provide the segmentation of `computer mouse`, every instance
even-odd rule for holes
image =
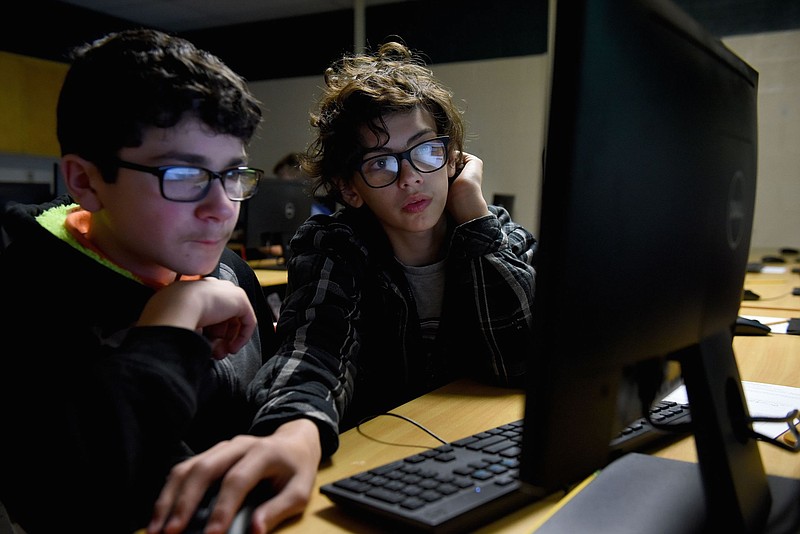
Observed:
[[[227,534],[248,534],[250,531],[250,526],[252,513],[256,505],[244,503],[235,516],[228,530]]]
[[[766,335],[772,331],[769,326],[764,324],[757,320],[738,316],[734,328],[734,335],[745,336],[751,336]]]
[[[743,291],[742,300],[747,301],[759,300],[760,299],[760,295],[756,293],[749,289],[744,289]]]
[[[786,261],[785,259],[779,256],[766,255],[761,258],[761,262],[764,263],[785,263]]]
[[[252,513],[256,507],[268,499],[274,494],[268,481],[261,481],[248,495],[235,516],[226,534],[247,534],[250,530],[250,524]],[[199,534],[204,531],[206,523],[215,503],[220,484],[218,483],[208,489],[184,533],[191,534]]]

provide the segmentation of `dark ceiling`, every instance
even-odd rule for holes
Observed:
[[[411,47],[426,52],[433,64],[545,53],[547,42],[547,0],[406,0],[367,0],[365,11],[366,42],[369,47],[392,35],[400,35]],[[276,18],[177,32],[216,54],[249,80],[256,80],[320,74],[330,61],[353,48],[354,18],[352,9],[315,12],[293,17]],[[67,61],[67,52],[74,46],[96,38],[107,32],[137,26],[142,24],[55,0],[26,0],[0,16],[0,50],[57,61]],[[673,0],[714,34],[722,37],[800,28],[800,0]],[[251,2],[213,0],[230,8],[252,6]],[[176,3],[150,0],[150,6],[170,6]],[[347,0],[323,0],[333,6]]]

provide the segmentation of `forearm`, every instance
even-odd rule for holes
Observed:
[[[467,354],[484,354],[471,362],[478,375],[493,377],[493,382],[504,385],[517,384],[524,371],[524,361],[527,356],[524,347],[530,346],[530,330],[532,323],[532,306],[535,289],[535,271],[532,265],[537,241],[523,228],[512,223],[503,209],[497,217],[487,217],[459,227],[454,238],[454,247],[458,247],[453,256],[460,257],[464,265],[458,268],[456,290],[453,298],[458,304],[455,309],[472,310],[471,316],[475,323],[475,342],[486,348],[482,351],[471,350]]]
[[[259,373],[251,386],[250,393],[251,401],[260,408],[253,425],[253,433],[260,435],[269,434],[282,423],[293,419],[306,418],[314,422],[318,429],[324,458],[332,455],[338,447],[339,410],[343,410],[352,394],[351,390],[346,390],[344,384],[353,383],[341,373],[346,373],[338,358],[316,347],[300,349],[293,344],[284,344],[278,352]]]

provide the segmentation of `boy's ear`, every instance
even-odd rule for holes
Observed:
[[[98,180],[102,181],[101,173],[95,164],[76,155],[72,154],[62,156],[60,164],[65,185],[71,197],[86,210],[92,212],[99,211],[102,207],[102,202],[92,184]]]
[[[448,180],[451,184],[457,176],[457,170],[455,158],[450,158],[447,164],[447,169]]]
[[[357,208],[361,207],[364,203],[364,201],[360,194],[358,193],[352,185],[352,183],[344,184],[340,182],[339,186],[339,190],[343,201],[347,204],[352,207]]]
[[[448,180],[451,185],[456,178],[457,178],[463,168],[463,157],[461,153],[455,150],[448,159],[447,168]]]

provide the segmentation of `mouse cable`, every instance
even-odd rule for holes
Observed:
[[[754,439],[765,442],[794,453],[800,452],[800,432],[797,427],[800,423],[800,410],[794,409],[783,417],[753,416],[749,417],[749,423],[757,422],[776,423],[787,422],[789,430],[794,437],[794,445],[790,445],[781,441],[764,435],[751,429],[750,434]]]
[[[788,291],[786,292],[778,295],[766,297],[762,296],[757,300],[760,301],[758,302],[779,300],[787,297],[792,296],[792,291]]]
[[[433,447],[409,444],[404,444],[388,442],[379,439],[368,435],[361,429],[361,425],[378,417],[385,416],[395,417],[410,423],[431,436],[443,444],[448,444],[448,442],[440,437],[430,430],[421,424],[410,418],[402,415],[390,412],[385,412],[365,417],[359,421],[356,427],[357,432],[365,437],[384,444],[409,447],[422,447],[430,449],[435,448]]]

